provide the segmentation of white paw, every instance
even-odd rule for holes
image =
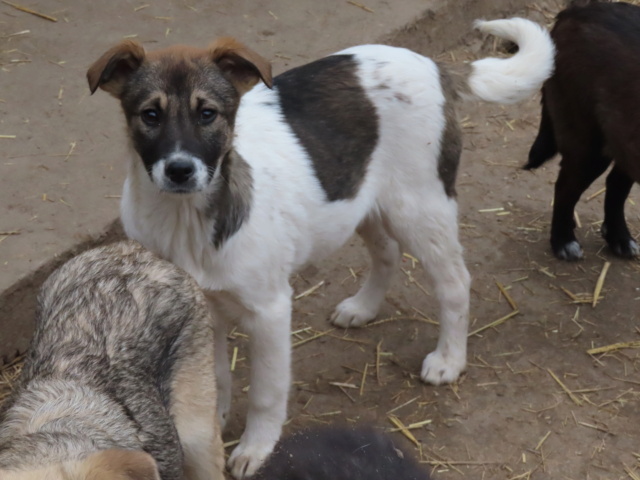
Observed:
[[[240,444],[233,451],[228,461],[228,467],[233,477],[238,480],[245,479],[250,477],[255,474],[266,458],[272,451],[275,445],[276,441],[266,441],[249,443],[241,440]]]
[[[460,358],[456,358],[457,356],[452,355],[445,357],[436,350],[428,355],[423,362],[421,376],[422,380],[427,383],[438,385],[445,383],[451,383],[455,381],[464,370],[466,365],[466,360],[464,355]]]
[[[378,308],[372,308],[371,304],[367,305],[364,305],[353,296],[342,301],[335,309],[330,319],[333,324],[344,328],[355,327],[359,327],[364,325],[376,317]]]
[[[556,251],[556,255],[560,260],[574,261],[579,260],[583,258],[583,251],[579,243],[575,240],[574,240],[564,245]]]

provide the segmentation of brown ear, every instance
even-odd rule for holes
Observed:
[[[92,64],[87,73],[87,78],[92,95],[99,87],[118,98],[121,96],[124,83],[127,77],[137,69],[145,58],[145,53],[144,49],[138,42],[126,40],[108,50],[97,61]]]
[[[226,37],[215,40],[210,46],[209,49],[213,60],[241,94],[245,93],[261,79],[270,89],[272,86],[272,79],[271,66],[269,62],[258,54],[234,39],[230,37]]]
[[[90,478],[94,480],[160,480],[160,476],[158,470],[155,460],[148,454],[142,451],[118,449],[111,449],[95,453],[86,458],[83,462],[83,478]]]

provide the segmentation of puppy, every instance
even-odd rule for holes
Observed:
[[[224,465],[222,445],[216,414],[216,396],[213,329],[207,304],[198,286],[189,276],[166,261],[159,259],[134,242],[126,242],[88,251],[66,263],[45,282],[39,295],[36,331],[17,387],[0,415],[0,479],[8,480],[222,480]]]
[[[246,429],[228,462],[236,479],[252,474],[276,444],[285,418],[290,377],[291,274],[306,263],[324,257],[341,246],[357,230],[372,256],[372,269],[358,294],[339,303],[330,319],[344,328],[362,326],[376,316],[404,248],[419,259],[431,275],[441,307],[438,347],[424,359],[421,376],[428,383],[453,382],[465,367],[470,280],[458,238],[455,180],[462,142],[453,104],[460,97],[510,103],[532,95],[552,71],[554,49],[546,30],[522,18],[478,23],[480,29],[517,42],[521,50],[512,59],[482,59],[455,73],[409,50],[379,45],[358,46],[289,71],[272,80],[269,62],[231,38],[220,39],[207,49],[178,46],[148,53],[137,43],[128,40],[110,49],[91,66],[87,74],[91,92],[101,87],[121,101],[133,149],[121,203],[121,216],[127,235],[190,272],[207,292],[220,333],[216,338],[216,361],[220,395],[219,414],[223,423],[230,408],[231,382],[224,330],[230,322],[240,321],[249,334],[252,364]]]
[[[640,139],[637,132],[640,127],[637,114],[640,104],[640,96],[636,96],[640,67],[637,60],[640,55],[640,7],[622,2],[608,3],[583,0],[571,2],[570,6],[559,14],[551,34],[557,46],[556,71],[544,84],[541,121],[538,135],[530,151],[526,169],[535,169],[559,153],[563,156],[555,189],[550,240],[553,252],[560,259],[573,261],[583,258],[583,251],[575,235],[574,209],[584,191],[613,164],[607,177],[602,234],[612,252],[620,257],[631,258],[640,256],[640,247],[631,234],[625,220],[624,205],[634,183],[640,181]]]
[[[429,475],[413,458],[396,447],[390,437],[371,428],[361,427],[354,429],[346,427],[324,427],[298,432],[280,441],[252,480],[429,480]]]

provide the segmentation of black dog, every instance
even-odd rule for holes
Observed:
[[[429,480],[429,474],[420,467],[414,459],[397,448],[388,436],[369,428],[330,427],[303,431],[297,433],[282,440],[276,447],[274,452],[251,480]]]
[[[634,182],[640,181],[640,89],[637,84],[640,77],[640,7],[624,3],[603,3],[582,0],[572,2],[571,6],[558,15],[556,24],[551,33],[557,49],[555,72],[543,85],[542,116],[538,135],[530,151],[526,169],[537,168],[559,152],[562,156],[561,169],[556,183],[551,232],[551,244],[555,255],[560,259],[575,260],[582,258],[583,251],[574,234],[574,209],[582,193],[613,163],[613,167],[606,180],[605,213],[602,233],[612,251],[620,257],[634,257],[639,255],[640,249],[630,233],[625,220],[624,205]]]

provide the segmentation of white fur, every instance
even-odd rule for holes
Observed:
[[[376,316],[403,248],[416,255],[432,277],[441,307],[441,332],[436,350],[424,359],[421,377],[432,384],[454,381],[465,367],[470,281],[458,239],[456,199],[447,196],[437,168],[445,122],[440,72],[432,61],[408,50],[371,44],[339,52],[354,55],[359,65],[358,75],[379,116],[379,138],[364,179],[354,199],[327,202],[309,157],[279,110],[277,92],[260,85],[244,95],[237,114],[234,147],[251,167],[253,187],[250,215],[238,231],[217,250],[212,243],[214,225],[206,212],[206,194],[218,185],[214,180],[203,193],[184,196],[164,194],[152,183],[138,158],[131,161],[122,199],[122,218],[127,234],[187,270],[208,293],[219,329],[229,322],[240,321],[250,334],[251,373],[248,418],[244,435],[228,461],[236,479],[252,474],[274,447],[285,419],[290,373],[291,274],[306,263],[324,257],[343,245],[357,228],[372,255],[372,270],[358,294],[340,303],[331,318],[335,324],[346,327],[362,325]],[[231,396],[225,334],[216,335],[216,360],[219,390],[219,413],[223,423],[230,407]],[[511,31],[518,41],[532,37],[529,22],[514,19]],[[478,67],[472,78],[488,84],[507,73],[502,70],[495,74]],[[541,43],[539,48],[548,52],[528,60],[537,71],[548,69],[540,63],[549,56],[549,43]],[[412,100],[408,103],[398,102],[394,95],[400,93]],[[537,86],[545,79],[538,75]],[[388,88],[374,88],[384,83]]]
[[[482,21],[476,21],[475,26],[480,30],[517,43],[519,48],[518,54],[506,59],[487,58],[473,62],[473,72],[469,80],[469,86],[476,97],[489,102],[506,103],[513,103],[526,99],[539,90],[541,84],[552,74],[554,67],[555,47],[547,31],[541,26],[522,18],[513,18],[504,20]]]
[[[153,181],[160,190],[170,192],[175,187],[170,179],[166,174],[166,167],[170,162],[179,160],[186,161],[192,164],[194,169],[193,180],[195,184],[193,191],[199,192],[205,190],[207,187],[209,179],[206,165],[201,159],[193,155],[188,152],[177,149],[166,157],[161,159],[154,163],[151,174]]]

